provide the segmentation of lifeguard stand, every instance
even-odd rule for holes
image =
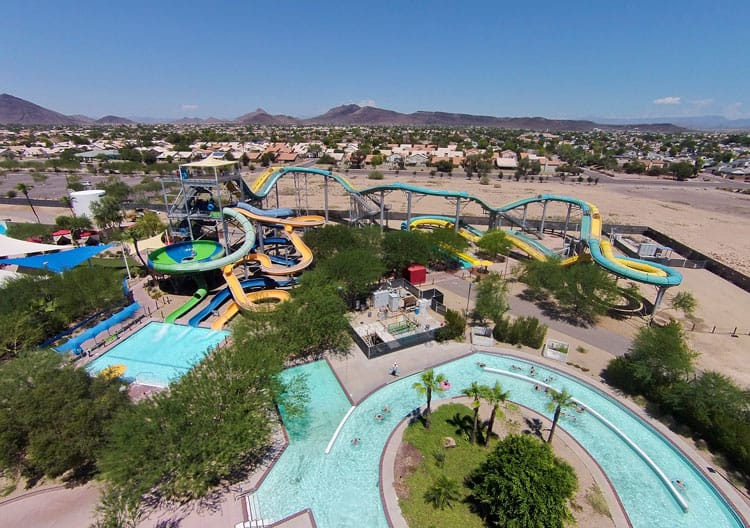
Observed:
[[[207,225],[213,225],[217,231],[217,239],[219,226],[223,235],[225,250],[229,240],[228,227],[222,212],[223,208],[234,204],[239,200],[244,201],[246,197],[246,187],[240,175],[240,166],[238,162],[209,157],[199,161],[180,165],[177,176],[161,177],[162,189],[167,213],[169,234],[172,240],[181,239],[196,240],[196,226],[199,230]]]

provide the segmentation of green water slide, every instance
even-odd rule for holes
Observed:
[[[167,316],[164,320],[165,323],[175,323],[177,319],[178,319],[187,313],[200,303],[206,296],[208,292],[205,280],[201,275],[195,275],[194,279],[196,283],[197,290],[189,300]]]
[[[158,273],[171,274],[187,274],[208,271],[221,268],[239,260],[251,251],[255,243],[255,232],[251,221],[241,214],[230,208],[224,208],[222,212],[225,216],[231,217],[238,223],[245,234],[245,239],[242,245],[235,251],[227,255],[223,255],[223,249],[218,242],[204,240],[188,241],[159,248],[150,253],[148,259],[148,266]]]

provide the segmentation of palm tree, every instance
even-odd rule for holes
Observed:
[[[424,495],[424,499],[435,507],[442,510],[446,507],[452,507],[452,502],[460,499],[459,486],[457,481],[444,475],[440,475],[430,488],[428,488]]]
[[[16,190],[22,193],[25,197],[30,207],[36,218],[37,223],[41,223],[38,215],[31,201],[29,195],[29,191],[34,187],[31,185],[27,185],[23,183],[16,184]]]
[[[549,390],[550,400],[546,406],[548,411],[554,410],[554,415],[552,424],[547,442],[551,443],[561,412],[562,408],[572,408],[575,404],[572,396],[564,387],[563,390],[559,392],[554,390]]]
[[[487,433],[485,440],[485,445],[489,445],[490,438],[496,417],[498,416],[503,417],[503,412],[500,407],[509,397],[509,391],[503,391],[499,382],[495,382],[494,387],[487,387],[482,397],[492,406],[491,414],[488,422]]]
[[[66,207],[70,210],[73,217],[77,217],[76,216],[73,206],[73,201],[71,197],[67,195],[63,195],[59,200],[62,205]]]
[[[427,404],[424,415],[425,419],[425,425],[428,430],[430,429],[431,402],[433,392],[443,393],[446,389],[441,385],[446,380],[444,374],[435,374],[434,370],[430,368],[422,373],[419,380],[413,384],[413,388],[421,395],[426,395]]]
[[[480,397],[490,388],[484,385],[480,385],[475,380],[470,386],[462,390],[462,394],[473,399],[472,403],[472,407],[474,415],[473,418],[473,425],[470,440],[472,444],[476,443],[476,439],[478,427],[478,419],[480,406],[481,404]]]

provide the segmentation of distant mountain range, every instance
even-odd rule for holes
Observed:
[[[40,125],[125,125],[141,123],[167,122],[177,124],[215,124],[226,123],[268,125],[324,124],[341,125],[379,125],[469,127],[474,126],[542,131],[635,130],[668,133],[685,132],[688,128],[704,130],[733,129],[750,129],[750,120],[731,120],[718,116],[637,120],[612,119],[582,120],[556,120],[539,117],[500,117],[428,111],[419,111],[407,114],[385,109],[353,104],[338,106],[317,117],[301,119],[286,115],[273,115],[260,108],[233,119],[207,118],[184,118],[176,120],[158,120],[147,118],[130,119],[111,115],[96,119],[81,115],[65,115],[8,94],[1,94],[0,99],[0,124]]]
[[[606,118],[593,118],[597,123],[619,125],[631,125],[636,123],[648,121],[667,122],[680,126],[692,129],[701,130],[745,130],[750,129],[750,119],[736,119],[732,120],[721,116],[710,116],[670,117],[666,117],[631,119],[619,118],[620,119]]]

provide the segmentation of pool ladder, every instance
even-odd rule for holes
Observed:
[[[260,512],[260,504],[258,498],[253,492],[244,496],[245,504],[249,519],[242,523],[238,523],[234,528],[264,528],[274,523],[273,521],[263,518]]]

